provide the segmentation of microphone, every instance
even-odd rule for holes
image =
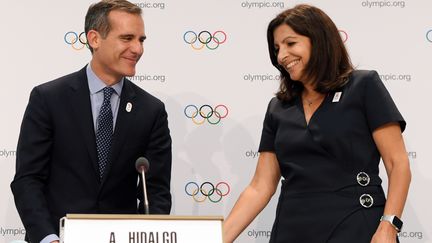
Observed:
[[[148,172],[149,168],[149,161],[144,157],[139,157],[136,161],[135,165],[136,169],[141,175],[142,176],[143,190],[144,206],[144,210],[145,214],[149,214],[149,205],[147,196],[146,183],[145,173]]]
[[[149,169],[149,161],[144,157],[139,157],[136,161],[136,162],[135,166],[138,172],[141,173],[143,169],[145,174]]]

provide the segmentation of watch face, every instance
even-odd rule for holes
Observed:
[[[396,227],[399,232],[401,231],[403,224],[403,222],[396,216],[394,216],[392,222],[392,224]]]

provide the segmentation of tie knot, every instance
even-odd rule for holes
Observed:
[[[114,89],[112,87],[108,87],[108,86],[104,88],[103,87],[104,99],[105,100],[110,100],[111,97],[114,92]]]

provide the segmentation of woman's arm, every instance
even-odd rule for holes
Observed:
[[[388,178],[388,187],[387,200],[384,211],[384,215],[395,215],[400,218],[406,201],[411,177],[409,162],[400,127],[398,123],[391,123],[376,129],[373,133],[373,137],[384,163]],[[387,221],[382,221],[379,226],[371,242],[374,243],[390,242],[395,243],[396,233],[397,233],[394,227]]]
[[[273,152],[262,152],[259,157],[254,177],[250,183],[240,196],[224,223],[224,243],[233,242],[238,236],[254,219],[268,203],[275,192],[281,176],[278,162],[276,156]]]

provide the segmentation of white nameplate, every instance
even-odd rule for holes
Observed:
[[[222,234],[222,217],[208,217],[156,215],[76,215],[68,215],[60,220],[60,238],[62,243],[145,243],[223,243]]]

